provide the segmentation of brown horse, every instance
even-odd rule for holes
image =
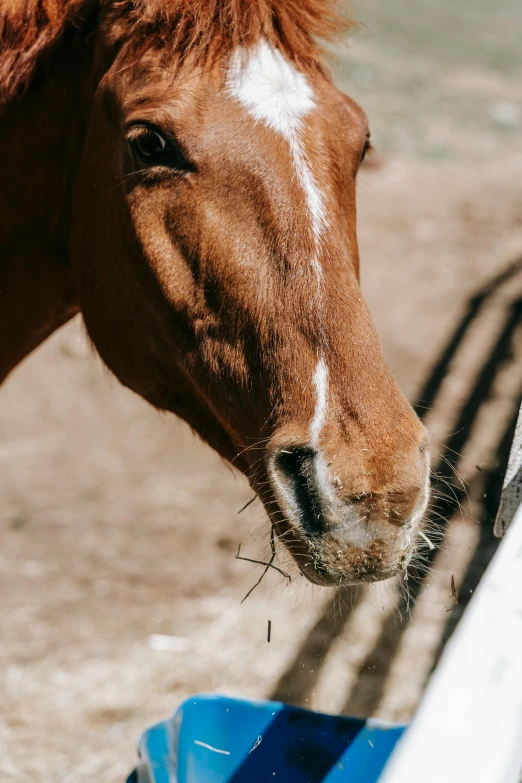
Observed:
[[[279,534],[307,578],[320,584],[343,584],[381,579],[405,569],[421,537],[421,522],[428,498],[428,450],[425,430],[392,379],[359,289],[355,202],[356,174],[369,143],[368,123],[361,109],[332,85],[317,40],[328,38],[345,23],[329,0],[3,0],[0,12],[0,293],[0,377],[4,376],[59,326],[80,311],[96,349],[118,379],[158,408],[180,415],[203,439],[247,476]]]

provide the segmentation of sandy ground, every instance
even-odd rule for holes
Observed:
[[[432,574],[414,595],[417,601],[410,615],[406,610],[402,586],[386,584],[363,591],[329,591],[271,574],[243,605],[240,601],[259,575],[258,567],[233,559],[239,542],[248,556],[263,557],[267,550],[268,524],[258,501],[238,516],[237,511],[252,496],[246,483],[194,437],[183,423],[159,414],[112,379],[88,346],[79,320],[66,326],[12,374],[0,393],[0,629],[0,773],[3,781],[122,782],[135,760],[135,742],[145,726],[171,713],[182,699],[195,692],[217,691],[246,696],[275,696],[323,710],[407,720],[417,702],[443,637],[460,611],[451,598],[450,579],[454,576],[464,604],[491,548],[488,494],[497,477],[499,442],[522,395],[522,339],[520,319],[521,265],[483,300],[426,413],[437,454],[448,441],[459,450],[458,471],[468,483],[463,512],[454,512]],[[377,325],[389,363],[406,393],[414,401],[476,292],[522,256],[522,158],[509,141],[505,150],[494,133],[495,154],[476,164],[477,144],[466,158],[450,154],[434,163],[429,156],[394,150],[394,140],[383,144],[383,167],[362,171],[359,183],[359,224],[364,292]],[[267,620],[272,620],[272,642],[266,643]],[[508,75],[501,80],[505,92],[513,83]]]

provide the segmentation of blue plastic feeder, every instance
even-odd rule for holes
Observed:
[[[199,695],[184,701],[172,718],[148,729],[141,738],[138,747],[140,762],[126,783],[271,783],[377,783],[386,763],[405,727],[368,719],[325,715],[275,702],[242,700],[213,695]]]

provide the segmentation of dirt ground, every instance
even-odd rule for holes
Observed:
[[[0,773],[3,781],[122,782],[134,763],[136,741],[142,729],[172,712],[183,698],[195,692],[218,691],[234,695],[276,697],[324,711],[372,714],[395,720],[409,719],[429,671],[494,546],[490,533],[503,446],[522,393],[522,154],[508,126],[484,123],[474,135],[462,124],[457,144],[445,130],[436,160],[422,146],[427,134],[417,125],[399,150],[397,123],[379,113],[378,95],[388,95],[378,79],[388,72],[386,51],[362,40],[343,62],[339,80],[350,93],[350,62],[372,62],[378,86],[366,96],[381,144],[382,167],[363,170],[359,183],[359,226],[364,290],[390,365],[409,398],[417,401],[433,436],[435,469],[446,479],[446,457],[466,481],[467,499],[455,475],[450,479],[465,509],[435,495],[441,515],[451,518],[431,576],[420,587],[410,585],[415,604],[408,613],[403,585],[385,584],[366,589],[334,591],[312,587],[294,573],[292,584],[272,573],[243,605],[241,599],[259,576],[259,568],[233,558],[240,542],[246,555],[261,559],[267,552],[268,524],[258,501],[238,516],[237,512],[251,496],[248,485],[193,436],[183,423],[159,414],[115,382],[89,348],[79,319],[65,327],[15,371],[0,392],[0,629]],[[500,116],[514,122],[522,95],[512,72],[472,69]],[[458,90],[469,92],[460,62],[444,76],[459,107]],[[462,597],[455,608],[449,584],[453,574]],[[440,126],[460,125],[456,110]],[[266,643],[267,619],[272,620],[272,642]],[[450,342],[460,327],[461,341],[452,349]],[[365,105],[360,83],[355,96]],[[283,567],[292,567],[281,550]]]

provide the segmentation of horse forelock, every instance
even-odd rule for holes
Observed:
[[[299,63],[300,67],[307,69],[318,67],[322,56],[321,41],[328,41],[339,36],[354,24],[343,12],[343,0],[101,0],[110,30],[115,38],[129,41],[138,52],[152,43],[164,49],[173,64],[188,60],[200,64],[227,57],[239,47],[251,47],[264,38],[271,46],[279,49],[291,60]]]

